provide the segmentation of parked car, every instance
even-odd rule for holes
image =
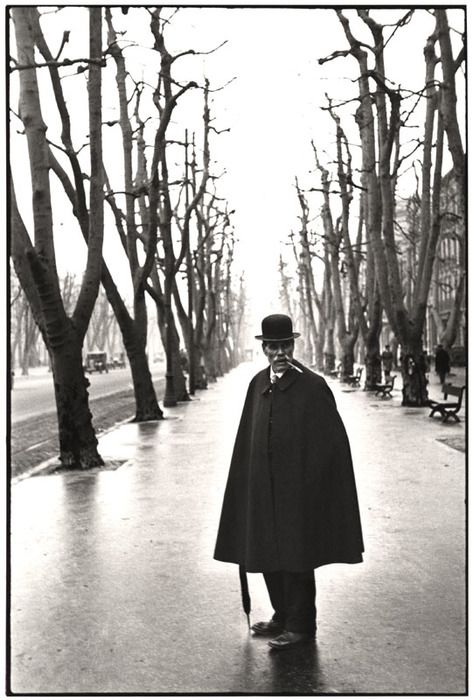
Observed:
[[[96,371],[100,373],[104,372],[108,372],[107,359],[107,353],[102,351],[98,352],[91,352],[87,353],[86,357],[85,372],[92,373]]]

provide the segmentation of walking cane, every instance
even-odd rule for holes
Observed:
[[[240,565],[239,568],[239,573],[241,592],[243,609],[245,613],[247,618],[248,628],[251,629],[250,619],[251,605],[251,601],[249,593],[247,576],[244,567]]]

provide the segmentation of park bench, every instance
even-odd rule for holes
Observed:
[[[391,375],[388,381],[384,383],[378,383],[374,385],[375,387],[374,391],[376,396],[381,395],[381,398],[392,398],[392,393],[395,379],[397,375]]]
[[[443,386],[444,402],[432,400],[429,401],[429,405],[432,409],[429,417],[433,417],[436,413],[440,413],[442,417],[442,422],[447,422],[450,417],[454,419],[457,423],[461,421],[457,415],[461,408],[465,386],[460,387],[450,384],[444,384]],[[449,396],[456,397],[456,401],[447,401]]]
[[[348,377],[347,376],[346,382],[350,385],[355,387],[359,387],[360,385],[361,378],[363,371],[363,367],[359,367],[361,368],[358,368],[355,374]]]
[[[328,372],[328,376],[335,378],[337,378],[339,377],[341,373],[342,365],[343,364],[339,363],[336,368]]]

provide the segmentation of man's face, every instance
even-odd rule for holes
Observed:
[[[286,371],[289,367],[287,360],[288,359],[292,361],[294,349],[294,340],[285,341],[263,342],[263,351],[267,358],[274,372],[279,373]]]

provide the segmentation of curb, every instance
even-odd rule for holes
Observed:
[[[43,472],[46,474],[51,472],[52,465],[58,466],[58,456],[50,458],[27,470],[21,474],[14,477],[10,480],[11,487],[28,478],[39,475]],[[97,434],[96,436],[98,440],[103,436],[114,430],[124,424],[131,422],[133,416],[121,420]]]

